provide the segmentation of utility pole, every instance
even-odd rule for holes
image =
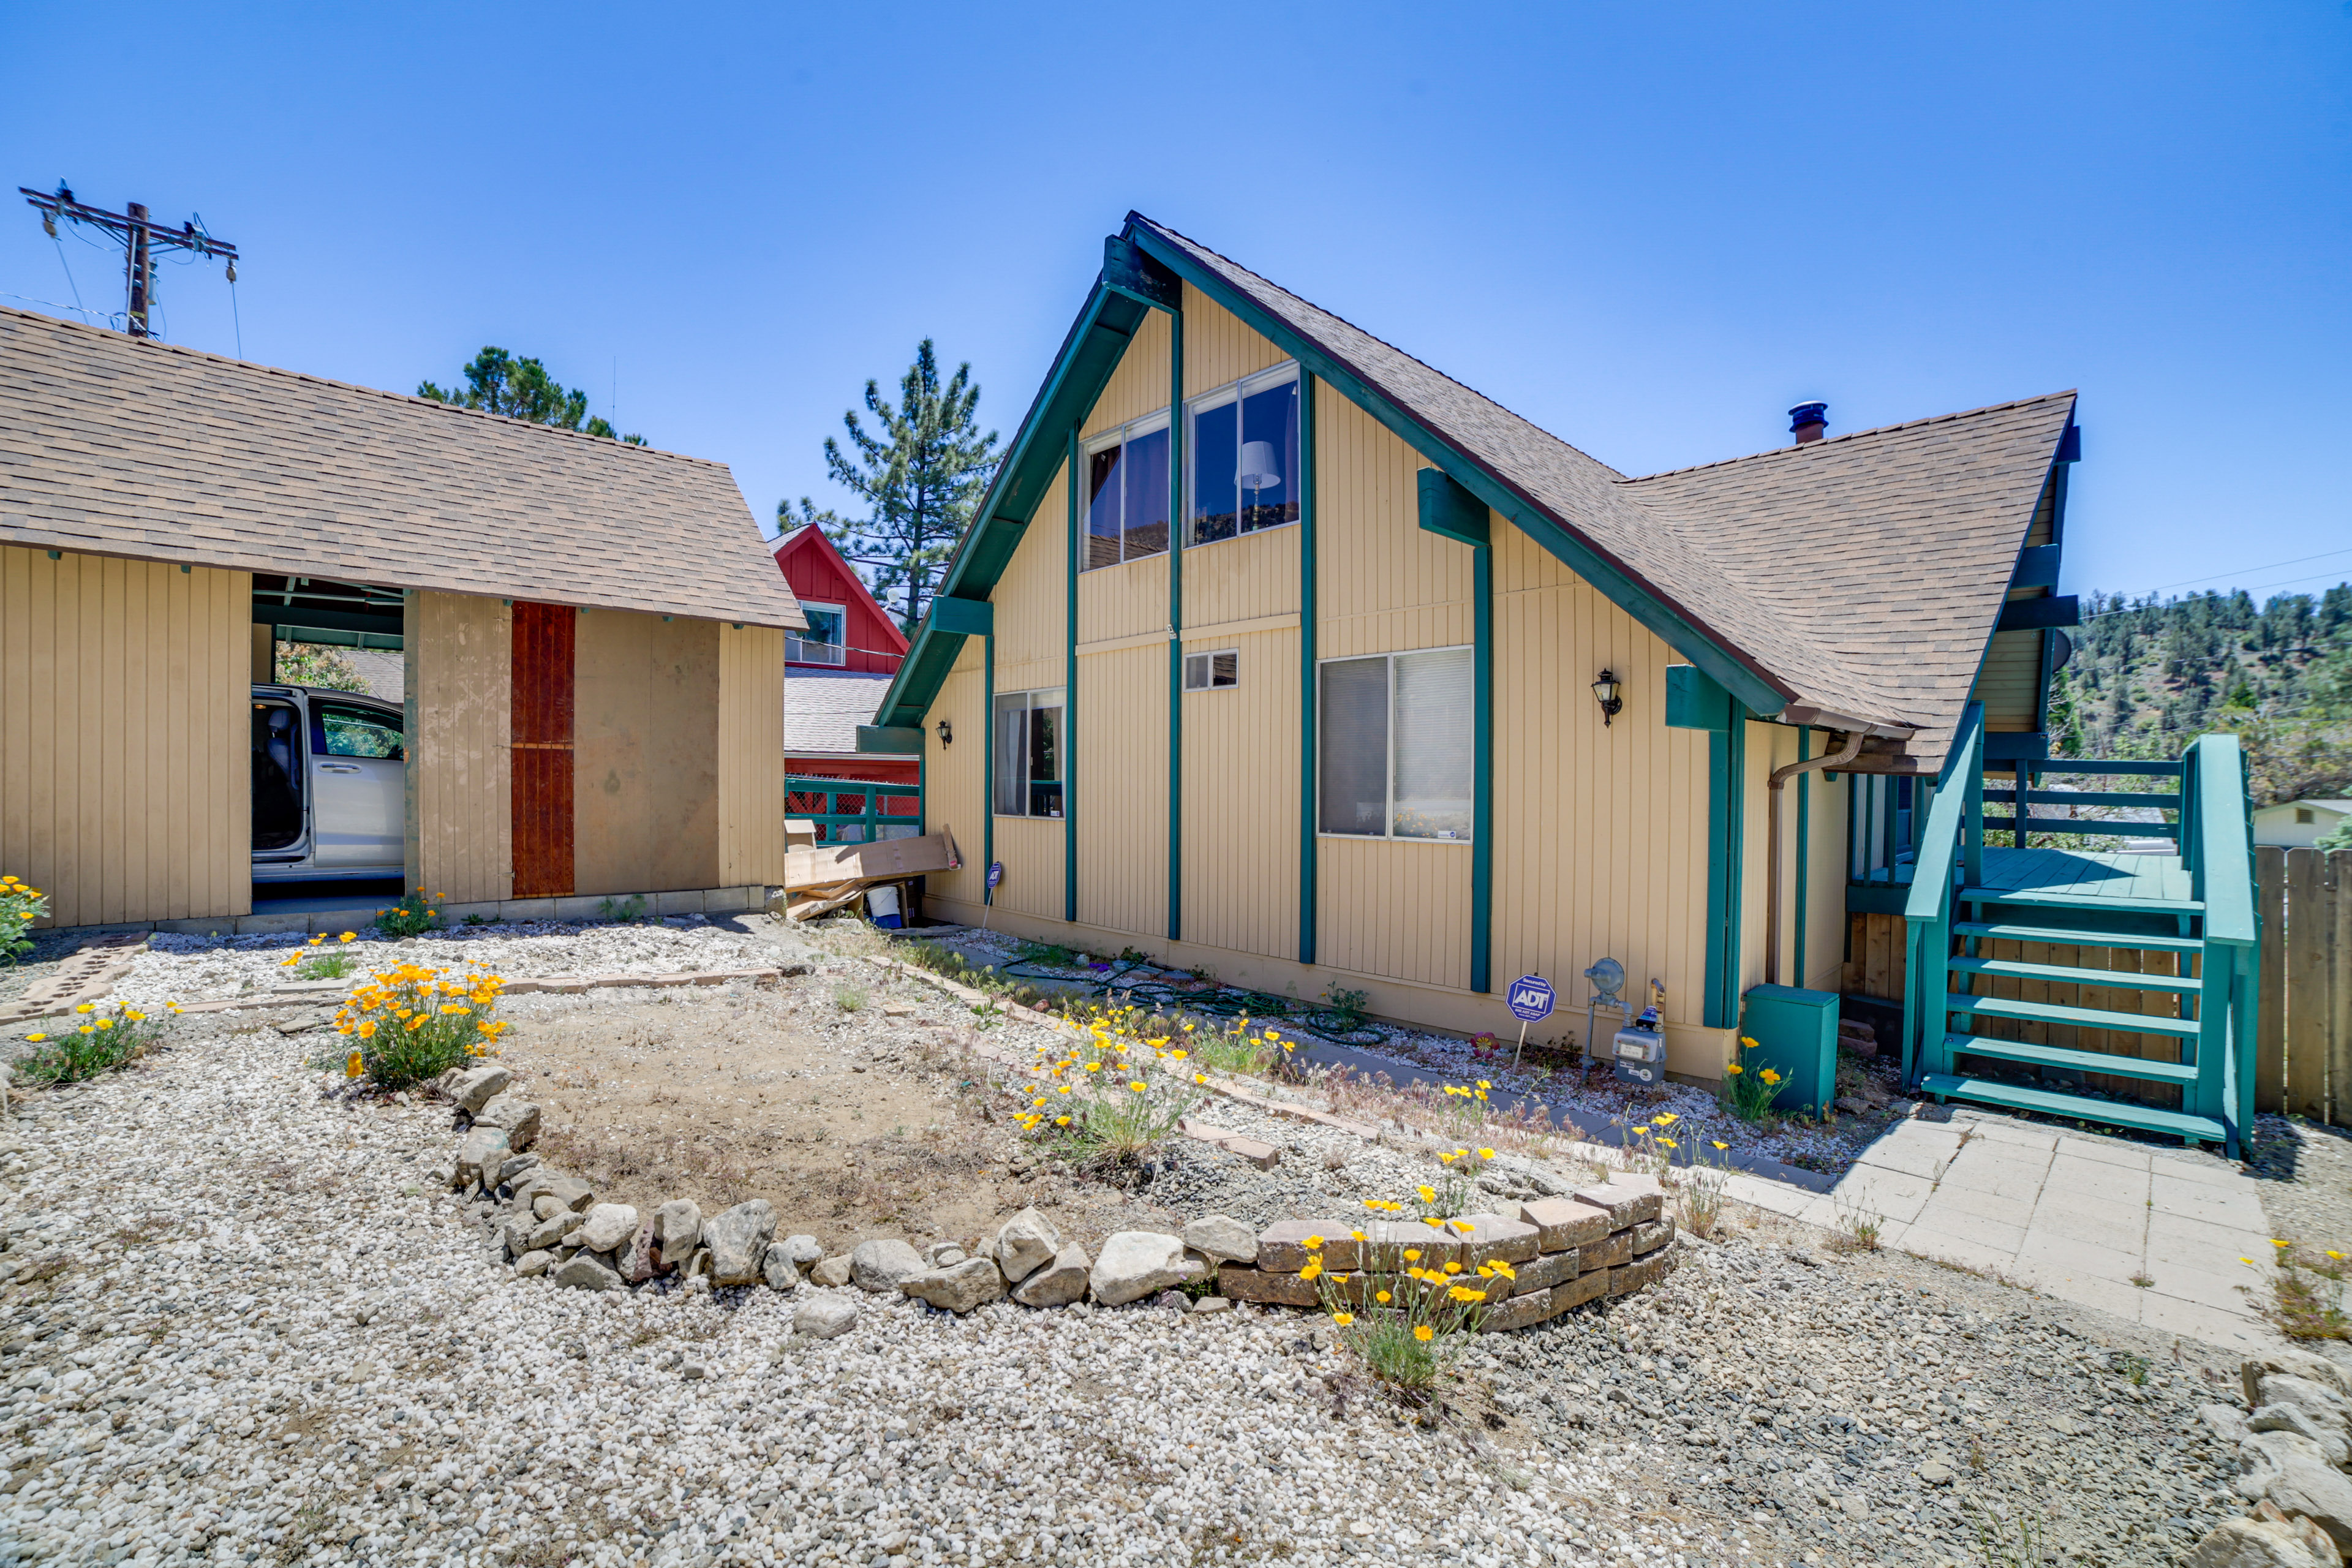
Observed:
[[[100,228],[121,243],[125,249],[127,305],[126,330],[134,339],[152,336],[150,320],[155,280],[156,252],[179,248],[200,256],[226,258],[227,281],[235,284],[237,252],[236,246],[210,236],[194,216],[177,229],[154,225],[144,204],[129,203],[125,214],[114,214],[77,201],[71,190],[61,182],[55,194],[18,187],[30,205],[41,213],[44,229],[54,240],[58,218]]]

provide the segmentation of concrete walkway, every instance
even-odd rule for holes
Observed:
[[[1874,1214],[1880,1222],[1880,1246],[1987,1274],[2167,1332],[2236,1351],[2281,1342],[2253,1305],[2269,1300],[2273,1250],[2254,1179],[2221,1159],[1957,1108],[1948,1121],[1916,1118],[1896,1124],[1825,1194],[1738,1174],[1729,1180],[1733,1196],[1807,1223],[1839,1229],[1855,1214]]]

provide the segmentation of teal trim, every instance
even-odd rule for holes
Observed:
[[[1474,779],[1469,990],[1484,994],[1491,990],[1491,920],[1494,849],[1493,799],[1493,549],[1483,543],[1474,547]]]
[[[1047,374],[946,568],[939,593],[949,597],[982,597],[992,589],[1064,459],[1064,432],[1084,419],[1111,376],[1148,308],[1097,281],[1053,361]],[[878,725],[920,725],[960,652],[962,637],[931,632],[928,624],[917,631],[911,649],[877,710]]]
[[[1171,393],[1170,447],[1171,499],[1168,724],[1167,941],[1181,941],[1182,900],[1182,713],[1181,689],[1183,620],[1182,584],[1183,543],[1187,520],[1183,516],[1183,318],[1181,309],[1170,310]]]
[[[1299,381],[1300,448],[1300,735],[1298,905],[1298,962],[1311,965],[1317,962],[1319,889],[1318,823],[1318,611],[1315,375],[1303,372]]]
[[[792,814],[795,820],[812,821],[821,829],[858,826],[863,842],[877,841],[882,827],[905,826],[907,817],[883,813],[880,803],[892,799],[914,799],[918,806],[915,826],[921,832],[921,784],[908,785],[845,778],[787,774],[785,784],[788,794],[818,796],[824,809]],[[861,799],[861,810],[847,813],[837,808],[843,796]],[[821,837],[824,842],[844,841],[827,833]]]
[[[1811,773],[1797,774],[1796,866],[1794,882],[1795,909],[1792,947],[1792,974],[1799,988],[1805,985],[1809,978],[1806,967],[1806,941],[1810,910],[1809,898],[1810,797]],[[1810,760],[1810,729],[1799,729],[1799,762]]]
[[[1475,548],[1485,548],[1490,543],[1489,513],[1486,505],[1441,469],[1424,468],[1416,472],[1419,528]]]
[[[1695,666],[1678,665],[1666,668],[1666,724],[1671,727],[1720,731],[1725,727],[1729,698],[1723,689]]]
[[[1755,710],[1767,715],[1779,713],[1790,698],[1710,633],[1638,583],[1631,572],[1585,542],[1528,496],[1521,495],[1468,455],[1375,392],[1359,372],[1197,263],[1130,216],[1129,233],[1139,247],[1319,376],[1517,527]]]
[[[1123,236],[1106,237],[1102,280],[1104,287],[1144,305],[1176,312],[1181,309],[1181,284],[1177,276]]]
[[[2022,547],[2010,584],[2011,588],[2056,587],[2060,580],[2061,565],[2061,547],[2054,545]]]
[[[1740,931],[1743,889],[1746,711],[1737,700],[1725,694],[1717,722],[1703,726],[1712,731],[1708,742],[1708,846],[1706,970],[1703,1020],[1710,1027],[1736,1027],[1739,1016]]]
[[[862,753],[922,755],[925,750],[925,734],[919,727],[889,727],[861,725],[856,728],[856,750]]]
[[[992,633],[992,604],[989,601],[958,597],[940,596],[933,599],[926,622],[940,631],[954,634],[986,636]]]
[[[982,866],[982,903],[993,903],[986,885],[986,869],[993,863],[995,736],[994,713],[995,710],[994,645],[992,634],[983,637],[983,766],[982,770],[983,831]]]
[[[1075,923],[1077,919],[1077,852],[1076,761],[1079,659],[1077,655],[1079,516],[1077,498],[1081,459],[1080,426],[1075,422],[1070,427],[1066,456],[1067,535],[1066,599],[1066,653],[1062,749],[1064,835],[1065,840],[1065,921]]]

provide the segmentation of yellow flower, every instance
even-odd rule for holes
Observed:
[[[1711,1141],[1713,1147],[1718,1150],[1727,1150],[1728,1146],[1727,1142],[1718,1140]]]
[[[1142,1093],[1146,1091],[1147,1086],[1143,1081],[1130,1081],[1129,1087],[1132,1092]]]
[[[1463,1235],[1468,1235],[1475,1228],[1474,1225],[1465,1221],[1456,1219],[1448,1222],[1451,1228]]]
[[[1423,1343],[1429,1342],[1433,1337],[1433,1329],[1429,1325],[1423,1324],[1415,1327],[1413,1331],[1415,1339]]]
[[[76,1006],[75,1012],[83,1015],[87,1015],[94,1011],[94,1005],[89,1003],[83,1003]]]
[[[2328,1258],[2341,1261],[2347,1258],[2345,1253],[2331,1249],[2326,1253]]]
[[[1654,1123],[1661,1126],[1670,1125],[1679,1119],[1677,1114],[1671,1111],[1661,1111],[1654,1119]]]
[[[347,943],[356,941],[356,932],[351,931],[344,931],[338,936],[339,942]]]
[[[78,1026],[77,1032],[86,1036],[93,1033],[93,1026],[88,1024]]]
[[[1200,1073],[1196,1072],[1193,1076],[1196,1084],[1205,1084],[1207,1080],[1204,1073]]]
[[[1492,1148],[1481,1147],[1477,1152],[1482,1160],[1491,1160],[1495,1158],[1495,1152]]]
[[[1341,1311],[1332,1314],[1332,1320],[1336,1326],[1345,1327],[1351,1325],[1354,1321],[1351,1313]]]
[[[1360,1230],[1350,1230],[1350,1237],[1360,1243],[1368,1239],[1363,1232]]]
[[[1304,1268],[1300,1271],[1300,1277],[1303,1280],[1311,1281],[1318,1278],[1322,1272],[1322,1265],[1319,1258],[1310,1258]]]
[[[1452,1300],[1462,1302],[1486,1300],[1486,1292],[1465,1286],[1455,1285],[1449,1289],[1448,1294]]]
[[[1424,1203],[1435,1202],[1436,1197],[1434,1191],[1431,1186],[1424,1184],[1416,1188],[1417,1193]]]
[[[1413,1263],[1418,1261],[1422,1255],[1419,1249],[1413,1248],[1406,1248],[1402,1254],[1403,1259],[1409,1263]]]
[[[289,967],[293,966],[299,963],[299,954],[289,957],[280,962],[280,967]]]
[[[379,1026],[373,1021],[362,1021],[356,1026],[356,1032],[363,1039],[372,1037]]]
[[[1673,1140],[1662,1137],[1656,1140],[1659,1145],[1670,1150],[1678,1149],[1678,1144]]]
[[[1462,1270],[1464,1265],[1457,1261],[1449,1260],[1444,1264],[1444,1271],[1448,1275],[1459,1274]]]
[[[115,1026],[115,1019],[101,1017],[95,1020],[95,1026],[100,1029],[110,1029]]]
[[[2287,1240],[2273,1238],[2273,1245],[2276,1247],[2283,1249],[2286,1248],[2290,1244]]]
[[[446,1016],[463,1016],[470,1014],[471,1009],[464,1005],[452,1004],[441,1005],[439,1012]]]
[[[1486,1080],[1477,1080],[1477,1088],[1482,1090],[1490,1089],[1492,1086],[1490,1082]]]
[[[1324,1238],[1318,1235],[1311,1235],[1304,1239],[1304,1247],[1310,1252],[1319,1250],[1324,1245]]]
[[[1375,1292],[1375,1299],[1378,1303],[1383,1305],[1389,1304],[1392,1300],[1391,1293],[1385,1289],[1380,1289]]]
[[[37,1043],[47,1040],[49,1037],[47,1033],[37,1032],[26,1035],[25,1038],[29,1042]]]
[[[1738,1075],[1743,1071],[1742,1066],[1736,1062],[1726,1064],[1725,1070],[1727,1075]]]
[[[1067,1126],[1071,1120],[1070,1115],[1065,1114],[1055,1118],[1055,1125],[1060,1126]]]

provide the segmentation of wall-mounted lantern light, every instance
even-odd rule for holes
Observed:
[[[1591,685],[1591,689],[1604,715],[1604,727],[1608,726],[1622,707],[1620,683],[1611,670],[1604,669]]]
[[[943,748],[951,744],[952,733],[950,721],[943,717],[938,723],[936,728],[940,742]]]

